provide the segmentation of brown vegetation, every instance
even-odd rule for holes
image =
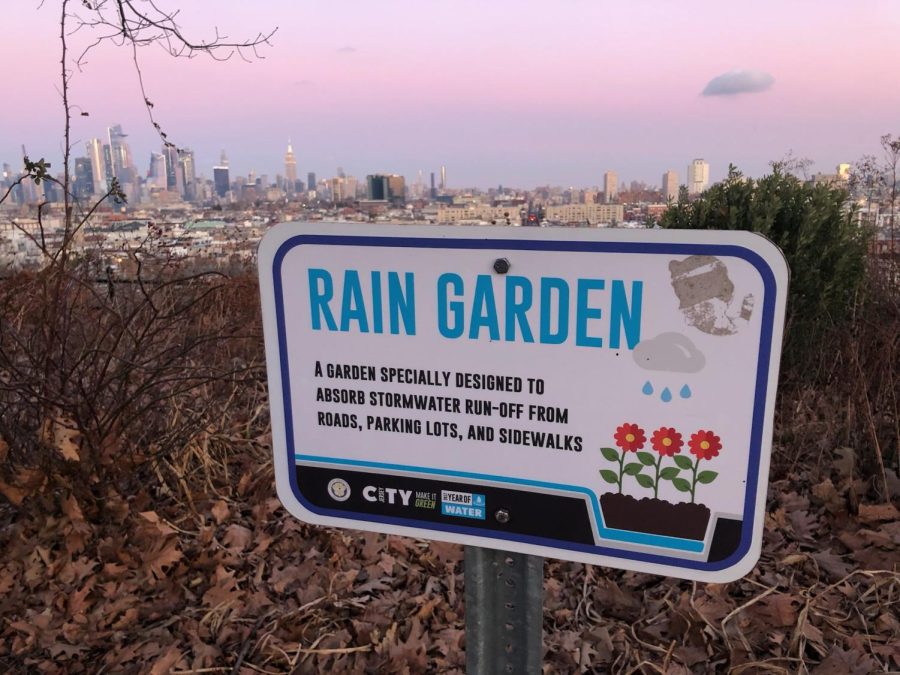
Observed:
[[[251,276],[179,278],[166,268],[154,271],[154,283],[87,282],[91,275],[53,271],[17,276],[0,285],[0,670],[5,672],[298,673],[464,672],[463,552],[460,546],[305,526],[285,513],[274,494],[256,282]],[[557,561],[547,562],[545,586],[546,672],[739,673],[869,673],[900,669],[900,522],[897,510],[897,342],[900,325],[896,294],[882,291],[832,353],[823,350],[817,386],[786,369],[780,401],[763,555],[755,570],[741,581],[723,585],[700,584]]]

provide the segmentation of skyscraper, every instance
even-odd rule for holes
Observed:
[[[446,189],[446,168],[442,165],[440,169],[440,188],[442,191]]]
[[[610,203],[616,200],[618,192],[618,177],[616,172],[612,171],[606,171],[604,174],[604,200],[606,203]]]
[[[709,164],[704,160],[700,158],[693,160],[688,169],[687,181],[688,193],[692,195],[696,195],[705,191],[709,183]]]
[[[367,196],[369,200],[378,201],[388,201],[390,193],[389,182],[389,177],[384,175],[367,175]]]
[[[307,191],[311,192],[315,192],[317,184],[315,172],[308,172],[307,177]]]
[[[133,169],[133,161],[130,149],[126,140],[127,136],[122,130],[122,126],[117,124],[108,128],[108,134],[113,175],[121,182],[131,182],[132,176],[129,170]]]
[[[230,190],[230,178],[229,173],[228,160],[224,150],[222,150],[220,158],[220,164],[213,167],[213,177],[216,194],[221,198],[225,198]]]
[[[107,188],[106,175],[104,168],[104,156],[102,143],[100,139],[95,138],[89,140],[86,145],[87,156],[91,164],[91,170],[93,182],[93,195],[100,196],[104,194]]]
[[[108,188],[111,185],[112,179],[115,178],[115,173],[113,167],[112,152],[109,144],[102,144],[103,160],[103,167],[104,169],[103,174]]]
[[[287,150],[284,160],[285,165],[286,191],[288,194],[292,194],[296,191],[297,179],[297,165],[292,146],[291,140],[289,138]]]
[[[402,176],[393,174],[388,177],[389,198],[393,201],[401,203],[405,201],[406,193],[405,178]]]
[[[182,183],[182,196],[189,201],[196,199],[197,194],[196,183],[196,171],[193,151],[187,148],[178,150],[178,168]]]
[[[161,153],[151,153],[150,166],[146,187],[149,189],[167,189],[166,160],[165,156]]]
[[[76,199],[83,201],[90,199],[94,193],[94,182],[92,172],[91,158],[76,158],[74,169],[75,175],[73,188]]]
[[[163,154],[165,158],[166,178],[166,189],[171,192],[177,192],[180,196],[183,192],[184,180],[179,165],[178,149],[173,146],[168,145],[163,147]]]
[[[678,197],[679,184],[678,179],[678,173],[673,170],[668,170],[663,174],[661,187],[663,195],[667,201],[676,201]]]

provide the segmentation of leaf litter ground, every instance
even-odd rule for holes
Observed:
[[[14,673],[150,673],[154,675],[198,673],[463,673],[465,669],[463,550],[458,545],[307,526],[289,517],[276,499],[264,438],[262,443],[231,440],[222,471],[180,471],[179,492],[163,487],[129,490],[96,480],[89,490],[42,489],[33,472],[22,474],[18,485],[1,484],[0,513],[0,671]],[[722,585],[695,583],[552,560],[545,564],[544,640],[546,673],[812,673],[816,675],[863,674],[900,671],[900,521],[893,503],[876,503],[873,483],[852,479],[852,452],[841,450],[828,472],[783,473],[770,487],[762,558],[754,571],[741,581]],[[890,474],[894,495],[898,494],[896,474]]]

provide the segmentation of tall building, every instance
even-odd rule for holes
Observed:
[[[430,199],[435,199],[437,195],[437,190],[435,184],[435,173],[431,171],[430,176]]]
[[[388,176],[384,175],[367,175],[367,199],[374,201],[388,201],[390,197],[390,192]]]
[[[405,177],[393,174],[388,177],[389,200],[390,199],[397,202],[404,202],[406,197]]]
[[[446,189],[447,184],[446,183],[446,168],[442,165],[440,169],[440,188],[442,191]]]
[[[98,196],[105,194],[107,187],[107,177],[104,168],[104,160],[103,145],[100,139],[95,138],[89,140],[86,144],[87,157],[90,161],[93,181],[93,195]]]
[[[92,171],[91,158],[76,158],[74,169],[75,174],[73,188],[76,199],[83,201],[89,200],[94,194],[94,181]]]
[[[179,164],[179,153],[176,147],[171,145],[163,146],[163,154],[165,158],[166,180],[166,189],[171,192],[174,192],[180,195],[184,194],[184,179],[181,166]]]
[[[224,149],[221,153],[219,166],[213,166],[213,178],[216,195],[220,198],[225,198],[230,190],[230,181],[228,160]]]
[[[358,179],[352,176],[345,176],[343,180],[344,184],[343,194],[345,195],[345,199],[355,200],[357,195],[358,185]]]
[[[286,191],[288,194],[292,194],[296,191],[297,181],[297,165],[291,142],[289,138],[287,150],[284,160],[285,165]]]
[[[109,144],[102,144],[104,174],[103,174],[105,178],[107,187],[111,185],[112,179],[115,178],[115,173],[113,167],[112,152]]]
[[[150,166],[147,182],[147,188],[152,189],[167,189],[166,158],[164,154],[160,153],[151,153]]]
[[[315,192],[317,187],[316,176],[315,172],[308,172],[307,177],[307,191],[311,192]]]
[[[193,151],[187,148],[178,150],[178,168],[182,181],[182,196],[187,200],[191,201],[197,199],[196,170]]]
[[[687,183],[688,193],[692,195],[700,194],[705,191],[709,184],[709,164],[704,160],[699,158],[693,160],[689,166],[687,176]]]
[[[678,173],[673,170],[668,170],[663,174],[662,179],[661,189],[664,196],[667,201],[677,201],[679,188]]]
[[[215,191],[218,197],[225,198],[230,190],[230,185],[229,168],[222,166],[213,166],[213,176]]]
[[[612,171],[606,171],[604,174],[604,200],[606,203],[610,203],[616,200],[618,192],[618,177],[616,172]]]
[[[117,124],[108,128],[108,132],[112,171],[113,175],[122,183],[128,182],[132,182],[133,178],[132,172],[134,165],[130,148],[126,140],[127,136],[122,130],[122,126]]]
[[[331,194],[331,198],[333,202],[355,201],[358,184],[356,177],[346,175],[338,176],[328,180],[328,184]]]

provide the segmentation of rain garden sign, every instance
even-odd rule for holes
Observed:
[[[259,248],[259,264],[273,430],[274,462],[278,494],[290,513],[307,522],[442,540],[707,581],[727,581],[748,573],[759,556],[788,273],[783,256],[768,240],[747,232],[371,225],[287,223],[270,229]]]

